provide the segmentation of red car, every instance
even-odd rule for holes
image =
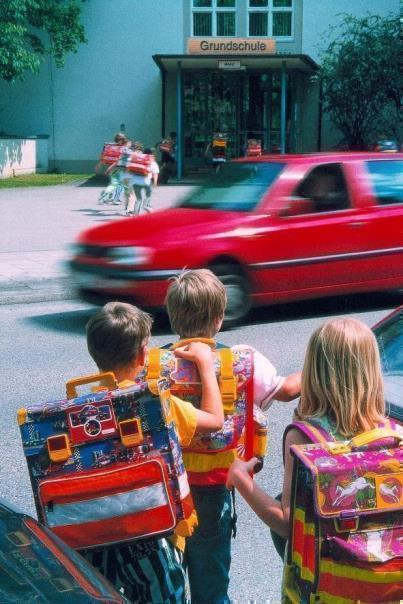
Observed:
[[[355,153],[331,153],[325,154],[266,156],[236,160],[228,163],[205,185],[195,190],[176,207],[129,219],[124,219],[87,230],[79,236],[70,265],[83,298],[92,300],[128,299],[143,308],[156,309],[163,305],[168,278],[186,268],[210,267],[227,286],[228,298],[227,324],[238,321],[248,313],[249,307],[333,295],[403,288],[403,154]]]

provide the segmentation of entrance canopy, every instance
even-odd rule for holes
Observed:
[[[177,175],[182,178],[184,160],[189,168],[203,165],[206,161],[206,147],[214,132],[223,131],[227,139],[227,158],[241,156],[244,152],[246,140],[251,137],[260,140],[261,147],[267,151],[284,153],[295,148],[293,140],[297,131],[294,112],[298,72],[304,79],[319,69],[317,64],[307,55],[277,54],[231,54],[154,55],[153,59],[160,69],[162,77],[162,135],[165,136],[166,88],[169,80],[172,95],[172,84],[176,83]]]
[[[210,55],[206,56],[184,55],[158,55],[152,57],[161,70],[165,72],[176,72],[178,67],[178,60],[182,69],[218,69],[220,62],[227,60],[232,62],[236,61],[240,61],[240,68],[269,70],[276,69],[281,69],[284,62],[286,63],[286,68],[292,70],[299,70],[311,72],[315,72],[319,67],[313,59],[306,55],[281,54],[264,56],[260,55],[238,55],[234,54],[228,55]]]

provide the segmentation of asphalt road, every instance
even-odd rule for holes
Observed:
[[[15,419],[17,409],[32,403],[64,397],[64,383],[69,378],[93,372],[95,368],[85,349],[84,326],[94,309],[79,302],[52,302],[0,306],[0,365],[2,404],[0,419],[0,460],[1,494],[28,513],[35,514],[27,470],[21,447],[19,434]],[[316,326],[329,316],[353,314],[371,325],[395,305],[393,298],[368,297],[364,300],[356,298],[305,303],[268,308],[257,311],[238,329],[222,333],[220,339],[224,344],[248,343],[268,356],[281,375],[301,369],[305,348],[310,334]],[[238,497],[238,534],[233,543],[233,559],[230,593],[237,604],[279,602],[282,564],[272,546],[268,530]],[[281,489],[282,464],[281,459],[281,434],[292,416],[293,404],[274,403],[268,412],[270,445],[264,468],[256,479],[269,493],[276,495]],[[152,345],[160,345],[170,340],[169,326],[160,320],[155,327]]]

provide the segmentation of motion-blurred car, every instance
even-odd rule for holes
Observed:
[[[70,266],[82,297],[93,302],[102,302],[108,299],[128,299],[143,308],[156,309],[163,305],[168,279],[185,268],[210,267],[226,285],[228,296],[227,324],[237,322],[247,314],[250,307],[333,295],[403,288],[403,154],[355,153],[332,153],[304,155],[275,155],[240,159],[228,163],[203,186],[195,190],[176,207],[91,228],[78,236]]]
[[[383,319],[372,328],[377,339],[380,351],[384,380],[385,395],[388,415],[403,422],[403,306],[401,306]]]

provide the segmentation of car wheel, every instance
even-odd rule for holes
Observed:
[[[250,300],[248,282],[236,267],[228,265],[229,266],[216,266],[212,267],[212,271],[217,275],[225,287],[227,295],[227,305],[223,325],[226,328],[234,326],[240,323],[248,314],[250,307]]]

